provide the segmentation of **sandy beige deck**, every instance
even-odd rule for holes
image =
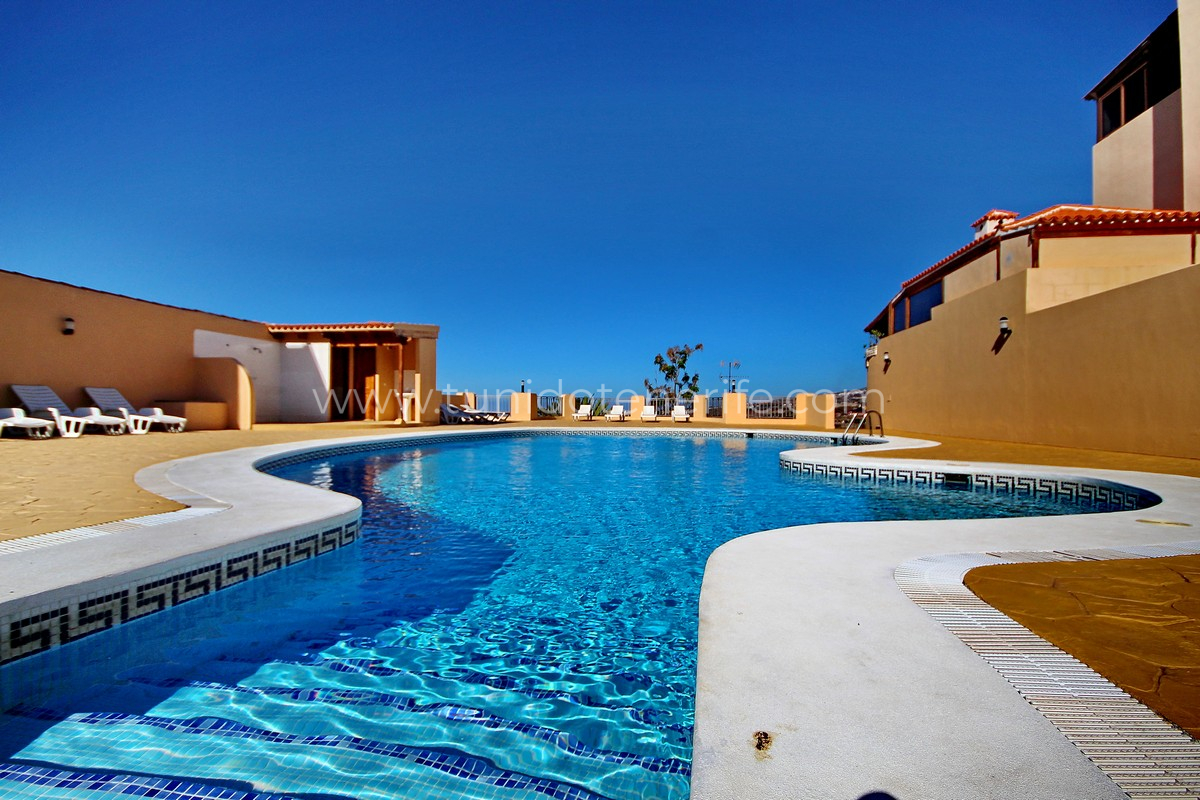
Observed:
[[[1200,731],[1200,645],[1200,560],[1199,556],[1157,560],[995,566],[973,571],[968,582],[989,601],[1031,629],[1071,653],[1195,735]],[[394,431],[390,424],[361,422],[305,425],[261,425],[250,431],[219,431],[115,437],[88,436],[75,440],[30,441],[0,438],[0,520],[0,539],[8,539],[173,510],[179,505],[139,489],[132,477],[141,468],[172,459],[242,447]],[[910,452],[911,457],[1134,470],[1200,477],[1200,460],[1158,458],[1147,456],[939,437],[942,446]],[[890,452],[877,457],[904,458],[905,452]],[[588,425],[617,425],[597,421]],[[629,421],[623,427],[641,427]]]

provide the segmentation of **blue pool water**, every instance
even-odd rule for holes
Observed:
[[[284,477],[354,494],[365,501],[360,544],[0,669],[0,797],[91,798],[122,795],[182,798],[686,798],[689,783],[698,597],[704,561],[719,544],[746,533],[802,523],[905,518],[959,518],[1104,511],[1088,505],[911,487],[879,487],[806,478],[779,469],[778,452],[791,444],[758,438],[594,437],[508,437],[323,459],[276,471]]]

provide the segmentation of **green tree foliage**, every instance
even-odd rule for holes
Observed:
[[[664,354],[659,354],[654,358],[654,363],[659,372],[660,384],[653,384],[650,378],[644,380],[645,388],[652,397],[664,397],[673,404],[679,400],[689,398],[699,392],[699,373],[687,373],[687,361],[692,354],[703,350],[703,345],[698,343],[694,347],[686,344],[668,348]]]

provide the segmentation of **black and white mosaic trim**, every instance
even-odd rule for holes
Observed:
[[[348,545],[358,539],[359,521],[318,529],[298,528],[250,549],[215,557],[183,570],[110,586],[103,590],[40,608],[26,608],[0,617],[0,664],[33,655],[166,609]],[[1149,492],[1103,481],[1064,477],[987,473],[957,473],[915,468],[813,463],[781,457],[781,466],[805,474],[869,481],[984,489],[1001,492],[1061,498],[1088,499],[1117,508],[1142,508],[1159,500]],[[414,435],[317,446],[261,459],[253,466],[265,472],[304,462],[348,454],[391,451],[408,448],[486,439],[549,436],[629,436],[693,438],[758,438],[781,441],[805,441],[836,445],[840,438],[830,434],[799,432],[708,429],[518,429]],[[117,532],[123,526],[138,525],[138,519],[72,532],[77,537]],[[211,514],[214,509],[196,508],[172,513],[183,515]],[[159,525],[171,521],[170,513],[147,519]],[[25,546],[45,546],[56,542],[29,542]]]
[[[1100,480],[1062,476],[970,471],[958,472],[919,467],[817,463],[790,458],[785,455],[779,460],[782,467],[802,475],[853,480],[875,484],[888,483],[960,489],[1010,495],[1087,502],[1113,510],[1137,510],[1157,504],[1161,500],[1156,494],[1134,487]]]
[[[281,541],[277,538],[255,549],[243,550],[210,560],[189,569],[113,586],[102,594],[80,597],[55,605],[0,618],[0,664],[48,650],[235,585],[330,552],[356,542],[359,532],[359,520],[314,531],[302,529]]]

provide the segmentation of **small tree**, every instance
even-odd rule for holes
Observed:
[[[659,372],[662,383],[654,385],[649,378],[644,380],[645,388],[652,397],[662,397],[672,404],[695,395],[699,390],[699,373],[687,373],[687,362],[692,353],[703,350],[703,345],[698,343],[694,347],[686,344],[668,348],[665,353],[655,356],[654,363]]]

